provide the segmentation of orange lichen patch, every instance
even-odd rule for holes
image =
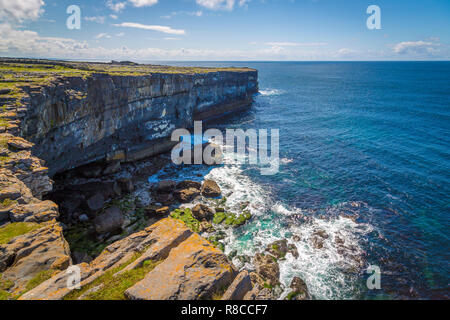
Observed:
[[[129,299],[144,300],[189,299],[209,298],[219,289],[231,283],[234,274],[234,270],[224,254],[196,233],[194,233],[177,247],[173,249],[167,258],[152,271],[141,281],[126,291],[125,294]]]

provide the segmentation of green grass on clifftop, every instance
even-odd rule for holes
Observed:
[[[27,223],[21,222],[19,223],[12,223],[0,228],[0,244],[5,244],[9,242],[16,237],[23,235],[32,231],[40,228],[40,225],[36,223]]]
[[[142,256],[142,253],[137,253],[134,257],[125,263],[118,267],[111,269],[92,282],[84,286],[80,290],[75,290],[65,297],[64,300],[75,300],[79,299],[86,300],[126,300],[124,292],[135,284],[140,281],[151,271],[157,266],[159,262],[148,260],[143,263],[143,265],[132,270],[125,271],[121,273],[118,273],[141,256]]]

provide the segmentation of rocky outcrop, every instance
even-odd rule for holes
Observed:
[[[221,190],[220,188],[215,181],[211,180],[205,180],[203,184],[201,192],[203,196],[212,198],[219,197],[221,194]]]
[[[248,272],[249,271],[243,270],[245,271],[240,272],[233,282],[227,290],[222,297],[222,300],[243,300],[245,296],[248,292],[252,290],[252,284],[250,276]]]
[[[84,64],[37,60],[3,59],[0,63],[7,67],[8,63],[45,65],[42,71],[36,72],[34,67],[22,75],[12,67],[0,80],[13,75],[12,88],[0,92],[0,163],[0,223],[38,223],[40,228],[14,238],[8,243],[0,246],[0,271],[7,280],[15,283],[12,287],[19,295],[33,277],[47,271],[55,273],[51,278],[24,295],[21,299],[61,299],[71,291],[65,287],[68,275],[63,270],[72,264],[70,251],[62,233],[62,227],[56,220],[59,216],[58,206],[50,201],[41,201],[42,197],[53,189],[51,176],[65,170],[96,162],[101,163],[83,168],[84,177],[96,177],[113,174],[121,168],[121,163],[132,161],[168,151],[174,144],[168,140],[174,128],[190,128],[195,119],[210,119],[249,105],[258,88],[256,70],[245,69],[212,70],[180,69],[179,73],[169,68],[148,66],[126,65],[126,70],[116,69],[110,73],[107,64]],[[159,238],[157,231],[165,228],[157,225],[111,245],[91,263],[79,265],[83,284],[89,283],[108,270],[130,259],[137,252],[147,259],[165,260],[171,250],[189,237],[197,246],[183,248],[188,255],[194,250],[190,259],[181,260],[182,253],[172,258],[181,263],[191,263],[205,272],[197,280],[201,285],[179,279],[179,283],[187,289],[174,295],[178,298],[196,295],[207,298],[215,290],[233,280],[234,272],[222,253],[185,229],[176,227]],[[76,190],[61,204],[66,208],[86,206],[89,211],[77,218],[81,221],[94,220],[96,232],[100,234],[119,230],[124,221],[119,209],[103,210],[105,194],[131,193],[134,188],[130,180],[123,178],[108,184],[82,187],[83,191]],[[176,197],[187,202],[200,193],[200,185],[188,185],[184,187],[176,186]],[[174,200],[172,193],[161,192],[163,203],[170,203]],[[48,74],[44,71],[56,67],[61,68]],[[218,267],[208,267],[216,261]],[[21,75],[28,81],[20,81]],[[165,220],[164,224],[173,226]]]
[[[235,271],[223,253],[197,234],[192,234],[187,240],[183,242],[169,254],[168,258],[160,264],[143,279],[125,292],[127,298],[135,300],[191,300],[212,298],[213,294],[231,283],[235,275]]]
[[[148,261],[158,261],[161,262],[140,281],[131,285],[124,293],[124,297],[131,299],[145,300],[162,299],[195,299],[210,298],[222,288],[230,285],[234,278],[236,273],[224,254],[198,235],[194,233],[183,223],[177,220],[168,218],[160,221],[141,232],[132,235],[109,246],[94,260],[89,264],[85,263],[78,265],[80,272],[82,289],[101,277],[107,272],[122,266],[126,266],[116,272],[115,276],[140,268]],[[67,297],[74,290],[67,287],[67,281],[71,273],[62,271],[25,294],[19,299],[28,300],[37,300],[46,299],[59,300]]]
[[[70,250],[68,245],[63,236],[62,228],[55,220],[44,225],[40,228],[15,238],[5,245],[0,245],[0,273],[3,273],[3,277],[14,283],[14,290],[18,292],[23,291],[25,284],[40,272],[47,270],[65,270],[71,263]]]

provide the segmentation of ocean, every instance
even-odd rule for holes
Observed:
[[[227,204],[237,209],[242,202],[250,201],[253,219],[243,227],[227,231],[226,254],[236,250],[239,255],[252,255],[275,240],[286,238],[297,247],[299,258],[288,254],[285,260],[280,262],[281,282],[288,287],[293,277],[298,276],[305,281],[313,299],[450,299],[450,238],[450,62],[169,62],[163,64],[203,66],[247,66],[259,70],[260,92],[249,110],[217,122],[216,128],[265,129],[280,129],[280,169],[277,175],[262,176],[257,165],[230,163],[213,168],[198,166],[176,171],[177,179],[198,179],[201,175],[217,180],[227,198]],[[368,289],[369,265],[379,266],[381,289]],[[167,169],[151,177],[151,181],[165,178],[171,170]],[[320,246],[314,245],[314,238],[319,239]]]

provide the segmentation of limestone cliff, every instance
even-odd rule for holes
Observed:
[[[0,59],[0,299],[19,295],[50,278],[58,280],[58,273],[72,263],[68,246],[62,234],[62,227],[57,221],[59,214],[57,206],[49,201],[41,201],[43,195],[52,190],[51,175],[95,161],[118,162],[132,161],[166,151],[173,145],[168,140],[173,129],[191,127],[195,119],[206,119],[213,118],[249,105],[253,94],[258,91],[257,71],[249,69],[235,69],[181,68],[157,66],[98,64],[34,60]],[[202,294],[209,296],[221,285],[232,280],[231,266],[217,271],[222,275],[215,285]],[[224,259],[219,252],[212,250],[218,259]],[[193,293],[200,294],[192,283]],[[195,239],[199,243],[207,240]],[[178,259],[174,252],[173,259]]]
[[[135,76],[94,73],[86,77],[59,78],[50,84],[39,88],[25,87],[24,91],[29,95],[29,104],[20,125],[20,135],[35,144],[33,152],[37,157],[46,161],[51,174],[98,160],[112,160],[131,161],[166,151],[173,145],[167,142],[173,129],[192,127],[194,119],[206,119],[224,114],[249,105],[253,94],[257,92],[257,71],[218,71],[214,72],[193,74],[165,74],[159,73]]]

